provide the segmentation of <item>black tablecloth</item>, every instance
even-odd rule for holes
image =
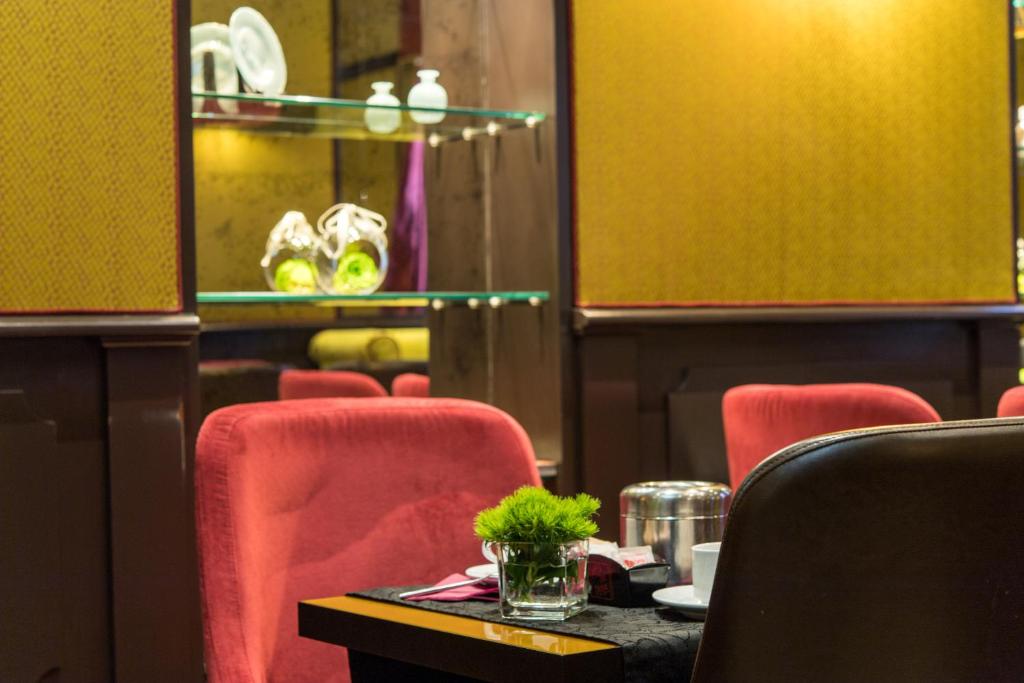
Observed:
[[[704,624],[690,620],[671,609],[659,607],[621,608],[591,604],[586,611],[563,622],[504,620],[500,615],[497,603],[474,601],[459,602],[425,601],[412,602],[398,599],[397,594],[417,587],[378,588],[351,593],[355,596],[499,623],[513,624],[532,629],[609,642],[622,647],[625,680],[634,683],[652,683],[689,681]]]

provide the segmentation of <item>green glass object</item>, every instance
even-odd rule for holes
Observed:
[[[316,265],[306,260],[298,258],[290,258],[280,263],[275,270],[274,284],[278,291],[296,294],[310,294],[317,291],[316,283],[318,272]]]
[[[339,293],[357,293],[374,290],[378,282],[379,274],[378,267],[370,255],[362,251],[354,250],[344,254],[338,262],[338,266],[332,281],[334,290]]]

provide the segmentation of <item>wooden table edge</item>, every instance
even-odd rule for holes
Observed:
[[[623,664],[621,648],[615,644],[518,626],[493,622],[352,596],[340,596],[301,601],[298,606],[299,635],[366,653],[494,682],[521,681],[537,675],[541,680],[562,681],[576,680],[605,681],[622,680]]]

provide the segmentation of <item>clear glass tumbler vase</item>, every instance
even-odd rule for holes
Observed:
[[[497,559],[499,575],[500,608],[502,617],[529,620],[564,620],[584,610],[587,605],[587,574],[588,540],[560,544],[552,543],[504,542],[492,544],[491,548]]]

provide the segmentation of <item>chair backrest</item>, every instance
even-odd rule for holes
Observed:
[[[404,373],[395,377],[391,385],[392,391],[392,395],[396,396],[413,397],[429,397],[430,393],[430,381],[429,376],[415,373]]]
[[[731,486],[735,490],[750,471],[771,454],[804,439],[842,430],[891,425],[939,422],[941,418],[931,405],[914,393],[899,387],[862,383],[808,385],[745,385],[728,389],[723,398],[723,419]]]
[[[997,409],[997,417],[1009,417],[1024,416],[1024,386],[1019,386],[1008,389],[1001,397]]]
[[[286,370],[280,373],[278,389],[278,397],[282,400],[313,398],[348,397],[353,398],[362,397],[366,398],[387,396],[388,394],[384,387],[375,379],[362,373],[345,371],[305,370]]]
[[[213,413],[201,428],[196,453],[196,511],[207,662],[211,683],[336,683],[348,680],[346,660],[339,648],[297,637],[297,603],[301,599],[330,596],[374,586],[429,583],[483,561],[471,527],[475,514],[522,485],[540,483],[528,436],[510,416],[489,406],[459,399],[377,399],[329,399],[237,405]]]
[[[725,533],[693,681],[727,683],[738,681],[1024,681],[1024,420],[991,420],[859,430],[810,440],[783,451],[754,470],[734,497]]]

